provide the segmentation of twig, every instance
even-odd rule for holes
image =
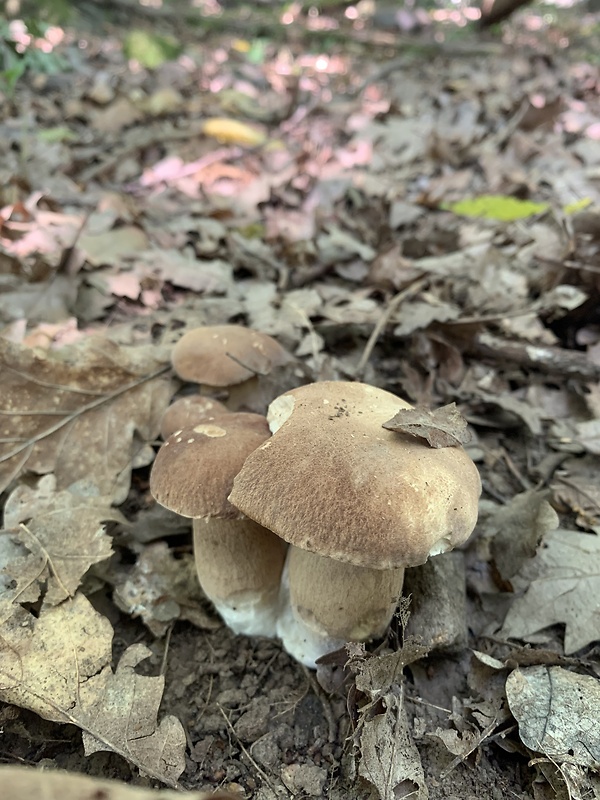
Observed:
[[[250,753],[245,747],[237,735],[230,721],[220,704],[217,704],[217,707],[224,719],[228,728],[235,739],[243,754],[247,757],[251,764],[257,772],[263,779],[267,785],[276,796],[277,794],[276,789],[272,784],[268,776],[260,767],[253,758]]]
[[[505,360],[523,367],[528,367],[565,378],[577,378],[589,381],[598,381],[600,377],[600,366],[596,365],[583,353],[578,351],[562,349],[557,347],[505,340],[485,332],[476,336],[474,340],[463,348],[468,354],[497,361]]]
[[[424,276],[416,280],[392,298],[376,324],[368,340],[360,360],[356,368],[355,377],[360,379],[375,346],[380,336],[390,320],[392,316],[404,300],[413,295],[421,289],[431,280],[431,276]]]

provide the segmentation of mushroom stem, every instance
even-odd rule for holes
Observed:
[[[317,659],[351,641],[367,641],[383,635],[392,617],[402,590],[404,568],[384,570],[356,566],[295,547],[290,546],[282,580],[282,610],[277,627],[277,635],[281,638],[285,648],[293,657],[310,668],[315,668]]]
[[[285,558],[286,543],[270,531],[249,519],[223,519],[212,517],[193,520],[193,534],[196,569],[201,587],[224,621],[235,633],[271,637],[276,635],[276,621],[279,611],[279,592],[281,575]]]

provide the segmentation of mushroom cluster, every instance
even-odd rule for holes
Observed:
[[[292,657],[312,668],[320,657],[350,641],[368,641],[384,634],[401,594],[404,570],[463,543],[475,527],[481,483],[477,469],[461,446],[433,449],[419,439],[381,427],[400,410],[412,406],[388,392],[362,383],[326,381],[292,388],[271,402],[267,415],[233,412],[212,400],[179,400],[181,413],[171,410],[172,421],[164,424],[165,442],[158,453],[151,475],[151,491],[159,503],[193,520],[194,548],[199,581],[225,622],[238,634],[278,636]],[[265,352],[251,335],[245,337],[259,354]]]
[[[234,480],[229,500],[236,508],[289,543],[277,631],[285,647],[296,659],[313,668],[318,658],[350,641],[367,641],[383,634],[393,615],[402,586],[404,568],[423,564],[428,558],[452,549],[467,539],[476,524],[481,483],[477,469],[462,446],[434,449],[412,436],[384,429],[381,425],[410,404],[387,392],[366,384],[328,381],[296,388],[275,399],[267,413],[273,435],[249,455]]]

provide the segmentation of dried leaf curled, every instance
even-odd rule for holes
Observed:
[[[453,447],[468,443],[472,439],[467,427],[467,422],[457,409],[455,402],[434,411],[429,411],[425,409],[402,409],[388,422],[384,423],[382,427],[395,432],[407,434],[425,440],[433,448]]]

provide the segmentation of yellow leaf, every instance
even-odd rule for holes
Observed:
[[[530,217],[545,211],[549,208],[548,203],[536,203],[531,201],[521,200],[515,197],[498,195],[483,195],[476,198],[467,199],[454,203],[443,204],[441,207],[463,216],[503,221],[507,222]]]
[[[563,207],[563,212],[567,215],[571,215],[583,210],[589,207],[593,203],[592,198],[586,197],[572,203],[568,204]]]
[[[267,138],[262,132],[253,127],[239,121],[227,118],[214,117],[206,120],[203,127],[204,134],[226,143],[253,146],[258,146],[265,143]]]

